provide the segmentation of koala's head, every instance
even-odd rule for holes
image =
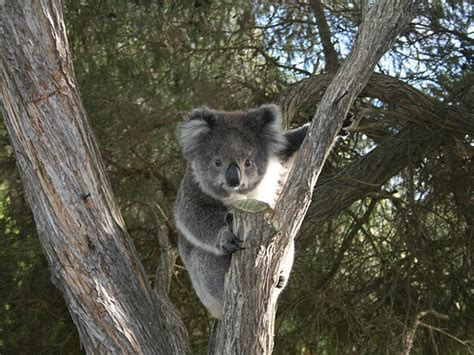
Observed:
[[[204,192],[212,197],[225,200],[234,196],[248,193],[256,187],[263,177],[266,171],[269,159],[283,149],[285,140],[282,131],[282,119],[280,110],[277,105],[270,104],[244,112],[223,112],[211,110],[205,107],[191,111],[184,122],[178,127],[178,138],[183,150],[183,154],[190,164],[195,178]]]

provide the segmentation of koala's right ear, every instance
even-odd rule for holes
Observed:
[[[280,108],[274,104],[267,104],[259,107],[259,108],[251,110],[249,112],[251,116],[251,126],[253,126],[253,130],[258,134],[262,141],[266,143],[268,148],[271,152],[279,154],[286,146],[286,141],[282,132],[282,114]]]
[[[206,107],[202,107],[193,110],[187,115],[185,121],[178,126],[178,140],[183,150],[183,155],[188,155],[193,152],[201,140],[202,136],[211,131],[215,125],[215,116],[212,110]]]

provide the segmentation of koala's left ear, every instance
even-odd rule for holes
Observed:
[[[205,135],[213,129],[215,125],[215,116],[213,111],[206,107],[202,107],[193,110],[187,115],[185,120],[178,127],[178,140],[183,150],[185,156],[193,152],[203,137]]]
[[[268,144],[268,148],[274,152],[278,152],[284,148],[285,144],[285,140],[282,131],[282,114],[280,108],[274,104],[265,104],[256,109],[249,111],[251,123],[257,134],[261,136],[263,142]]]

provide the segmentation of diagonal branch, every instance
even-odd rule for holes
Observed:
[[[408,126],[393,137],[389,137],[367,155],[352,163],[341,171],[330,176],[321,177],[316,186],[313,196],[319,196],[313,201],[300,231],[301,236],[307,235],[322,222],[334,217],[343,209],[372,192],[378,191],[382,185],[408,164],[408,157],[418,161],[428,152],[438,147],[450,137],[457,135],[474,134],[474,115],[457,107],[451,106],[434,99],[396,78],[377,73],[372,75],[361,96],[377,98],[397,107],[407,119]],[[281,94],[280,102],[286,118],[290,122],[296,119],[311,108],[316,106],[321,99],[322,94],[329,84],[334,75],[326,74],[302,80]]]
[[[286,226],[283,234],[294,237],[300,226],[311,201],[314,187],[323,165],[333,145],[337,132],[341,129],[343,121],[350,107],[357,96],[361,93],[372,74],[373,69],[380,58],[390,47],[396,37],[414,16],[415,2],[407,0],[398,1],[381,1],[369,10],[359,30],[353,49],[334,77],[326,91],[313,119],[307,136],[295,161],[294,166],[276,209],[275,221],[281,226]]]
[[[417,124],[424,124],[454,133],[469,134],[474,134],[474,114],[457,107],[446,104],[430,97],[397,78],[378,73],[373,73],[360,96],[366,97],[377,98],[401,109],[408,115],[407,120]],[[335,76],[331,74],[323,74],[300,81],[291,86],[281,94],[279,99],[287,124],[297,120],[301,116],[305,116],[303,113],[318,106],[325,91]]]

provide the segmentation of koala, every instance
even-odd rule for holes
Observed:
[[[294,156],[305,137],[308,125],[286,132],[282,132],[282,115],[277,105],[269,104],[244,112],[227,112],[215,111],[204,107],[192,111],[178,129],[178,139],[187,163],[186,170],[178,192],[175,208],[175,221],[179,236],[178,244],[180,255],[187,270],[196,293],[201,301],[215,318],[222,319],[225,274],[229,268],[232,254],[243,248],[242,241],[232,232],[232,219],[228,212],[230,204],[243,199],[257,199],[265,202],[274,207],[291,165]],[[275,293],[276,297],[285,286],[293,263],[294,249],[292,245],[284,264]]]
[[[178,192],[174,215],[179,237],[178,244],[180,255],[187,270],[196,293],[201,301],[215,318],[221,319],[223,310],[223,297],[225,274],[229,268],[232,254],[243,248],[243,242],[232,232],[232,217],[229,213],[229,206],[236,201],[246,199],[255,199],[266,202],[273,208],[283,187],[295,155],[302,143],[310,124],[286,132],[282,131],[282,117],[279,107],[273,104],[268,104],[243,112],[224,112],[212,110],[205,107],[193,110],[178,127],[178,139],[187,163],[186,170]],[[294,245],[292,245],[285,259],[274,294],[276,298],[286,285],[293,262],[294,254]]]

